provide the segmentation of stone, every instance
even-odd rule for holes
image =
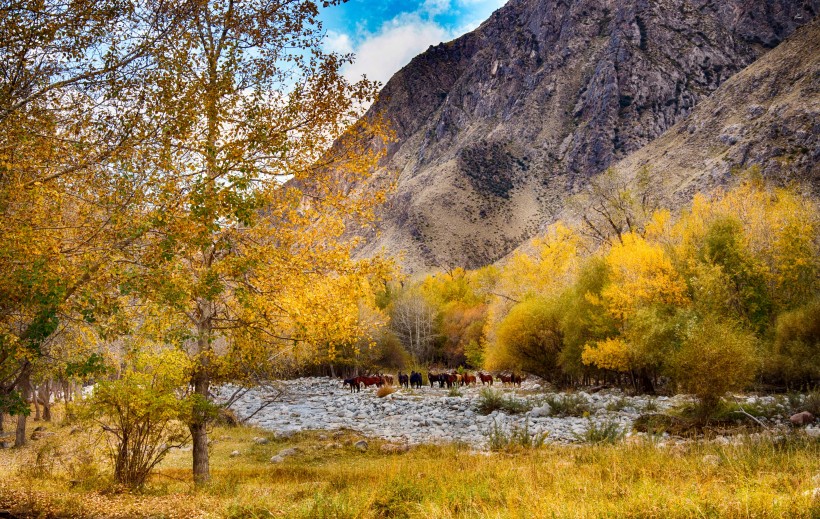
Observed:
[[[790,421],[793,425],[798,426],[804,426],[812,423],[815,421],[815,417],[810,413],[806,411],[794,414],[790,417]]]
[[[355,448],[360,451],[363,452],[367,451],[369,446],[367,441],[363,440],[358,440],[354,445]]]
[[[274,455],[274,456],[270,458],[270,462],[276,464],[278,464],[284,462],[284,458],[278,455]]]
[[[409,446],[402,444],[382,444],[379,450],[383,453],[390,454],[403,453],[409,451]]]
[[[294,447],[290,447],[292,448],[287,448],[280,451],[277,455],[283,458],[297,454],[299,451],[299,449]]]
[[[231,458],[237,457],[241,455],[240,451],[236,450],[235,450],[231,452],[230,455]]]
[[[720,464],[720,457],[716,455],[710,454],[706,455],[704,455],[702,459],[703,464],[712,466],[716,466]]]
[[[262,437],[255,437],[254,439],[253,437],[253,442],[259,445],[264,445],[269,443],[269,439]]]
[[[530,416],[534,418],[538,418],[547,417],[551,416],[552,412],[551,406],[546,403],[541,406],[533,408],[530,412]]]

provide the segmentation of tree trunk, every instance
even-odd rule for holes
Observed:
[[[40,397],[42,398],[43,412],[43,420],[49,422],[52,420],[51,409],[51,382],[52,381],[48,380],[42,384],[40,388]]]
[[[22,413],[17,416],[17,421],[15,441],[14,447],[23,447],[26,443],[26,429],[27,413]],[[28,402],[30,394],[30,377],[29,368],[27,367],[21,375],[19,385],[24,402]]]
[[[213,314],[211,303],[204,303],[201,308],[203,319],[198,326],[198,353],[196,370],[192,380],[195,394],[198,400],[199,409],[195,409],[189,428],[192,438],[193,477],[196,486],[206,485],[210,480],[208,442],[208,407],[210,403],[210,377],[207,354],[210,349],[210,343],[212,331],[211,319]]]
[[[32,386],[30,391],[31,399],[35,408],[35,412],[34,421],[40,421],[41,417],[40,407],[39,402],[39,388],[36,386]]]

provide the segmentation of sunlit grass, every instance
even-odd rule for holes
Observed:
[[[820,485],[820,441],[797,434],[782,442],[746,440],[735,446],[700,442],[665,448],[650,441],[624,441],[609,445],[545,446],[539,449],[497,453],[477,452],[463,446],[422,446],[400,454],[383,454],[380,441],[370,440],[368,452],[359,452],[353,445],[360,437],[354,433],[313,432],[282,440],[260,445],[252,439],[266,433],[250,428],[216,428],[212,433],[212,483],[202,490],[194,491],[190,475],[190,451],[174,451],[163,463],[142,493],[132,494],[116,490],[108,478],[67,473],[63,456],[72,449],[59,446],[60,458],[52,469],[35,474],[30,465],[45,443],[35,442],[23,451],[0,450],[0,507],[40,512],[41,516],[117,517],[427,517],[818,517],[820,504],[804,493]],[[64,427],[50,441],[57,444],[82,443]],[[298,447],[300,452],[277,465],[269,459],[286,447]]]

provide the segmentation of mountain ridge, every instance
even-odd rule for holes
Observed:
[[[469,35],[429,48],[392,77],[369,114],[382,113],[395,129],[398,140],[388,145],[386,158],[375,182],[397,174],[397,189],[383,210],[379,234],[370,235],[360,254],[368,255],[384,249],[391,253],[406,250],[402,263],[409,272],[445,266],[477,267],[499,259],[537,232],[563,210],[566,198],[583,187],[587,179],[650,143],[683,118],[728,79],[758,59],[819,12],[818,2],[766,1],[689,2],[673,0],[620,2],[512,0]]]

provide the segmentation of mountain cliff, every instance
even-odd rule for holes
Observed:
[[[382,249],[399,256],[407,271],[421,271],[442,265],[474,267],[495,261],[527,239],[562,210],[567,197],[582,187],[587,179],[647,145],[685,117],[730,78],[768,52],[820,11],[820,0],[726,0],[722,1],[656,0],[603,1],[599,0],[512,0],[470,34],[428,49],[390,79],[370,113],[382,113],[396,130],[397,141],[391,144],[378,178],[397,178],[397,189],[383,211],[379,234],[370,235],[361,255]]]
[[[799,182],[811,188],[814,195],[820,195],[820,17],[800,29],[775,49],[730,79],[708,98],[698,104],[689,116],[658,138],[613,166],[620,174],[633,175],[645,166],[657,174],[662,174],[679,201],[689,200],[695,192],[723,184],[730,180],[733,172],[757,165],[764,176],[777,183]]]

